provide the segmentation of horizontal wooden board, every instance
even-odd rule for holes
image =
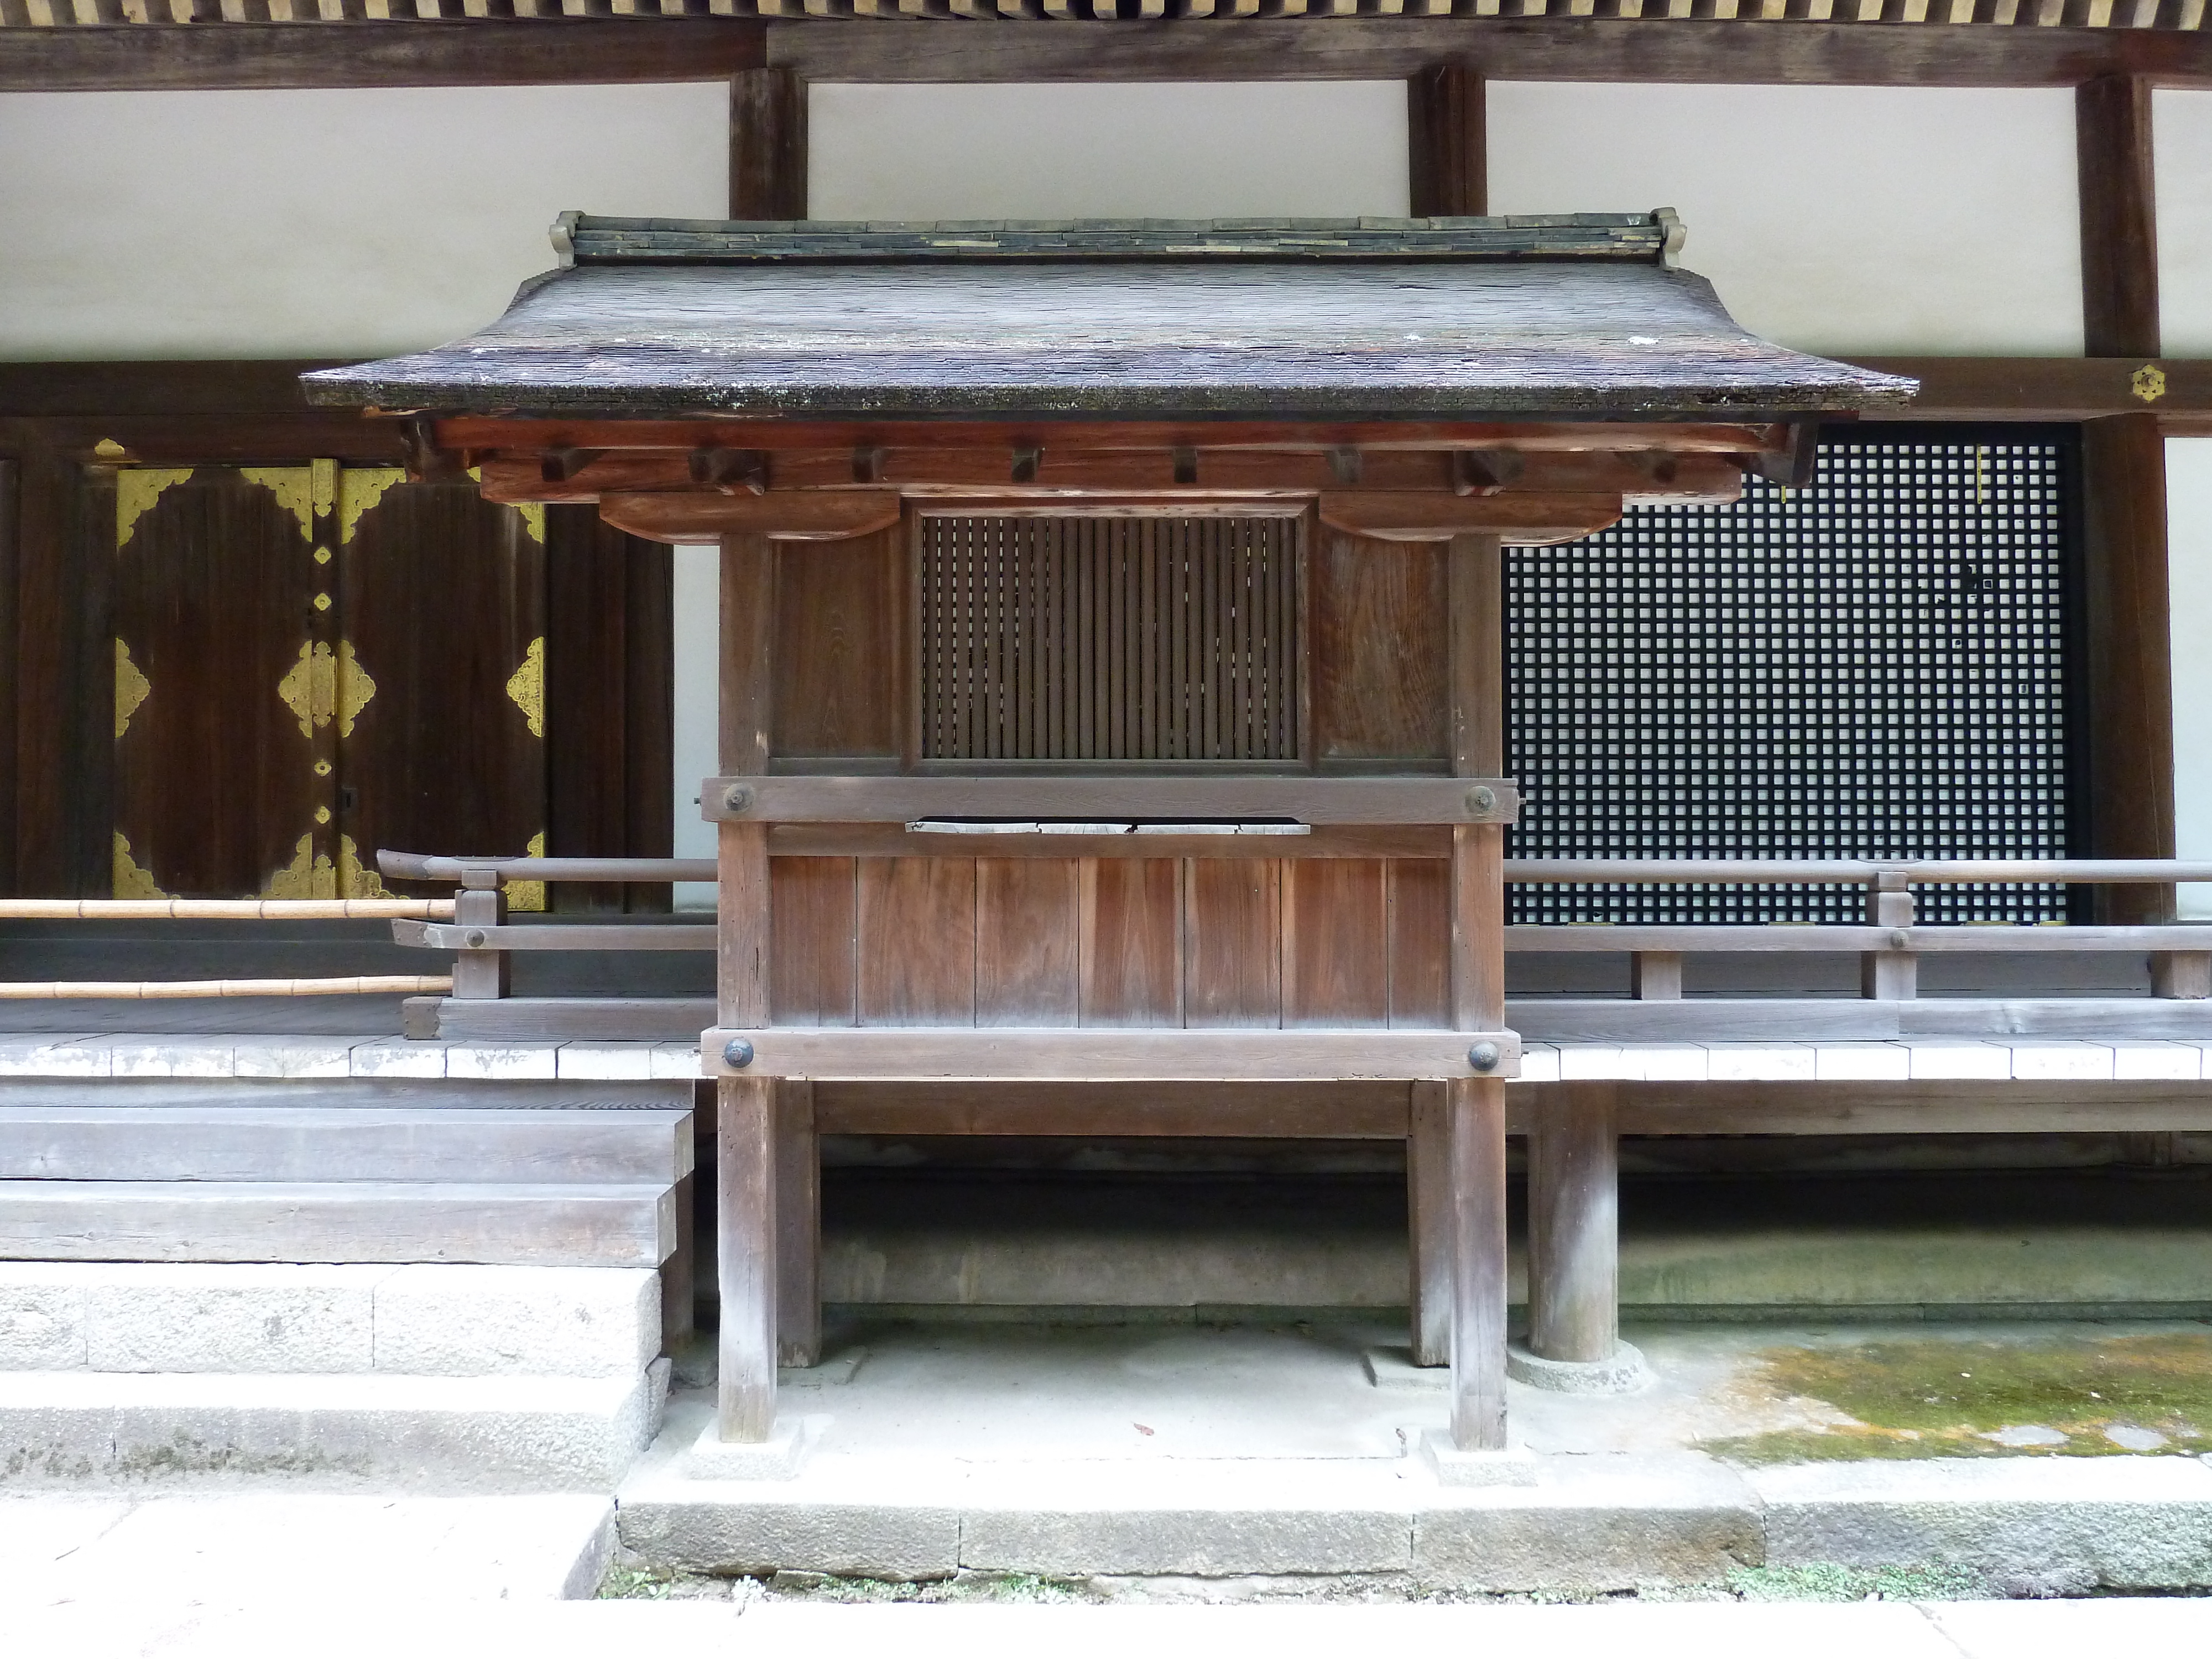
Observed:
[[[1640,1135],[1780,1134],[2066,1133],[2140,1133],[2212,1128],[2212,1090],[2200,1084],[2093,1081],[1949,1080],[1921,1082],[1706,1083],[1692,1086],[1623,1083],[1616,1086],[1619,1132]],[[1516,1127],[1523,1127],[1546,1110],[1557,1109],[1564,1085],[1528,1085],[1512,1092]]]
[[[512,998],[471,1000],[447,998],[425,1001],[428,1036],[448,1041],[483,1041],[568,1039],[616,1041],[692,1041],[715,1019],[714,998]]]
[[[1896,1002],[1836,998],[1690,998],[1679,1000],[1534,998],[1508,1002],[1507,1018],[1526,1041],[1576,1042],[1831,1039],[1887,1041],[1912,1036],[2062,1036],[2106,1040],[2130,1038],[2212,1039],[2212,1003],[2149,998],[2063,998],[2005,1000],[1939,997]]]
[[[712,924],[557,923],[471,927],[456,924],[429,924],[402,921],[392,923],[395,941],[401,945],[438,950],[485,949],[504,951],[712,951],[716,947]]]
[[[1115,856],[1221,860],[1441,858],[1449,855],[1449,830],[1441,825],[1316,825],[1305,836],[965,836],[908,832],[901,823],[780,824],[770,829],[771,854],[1069,859]]]
[[[1395,1082],[1143,1084],[1066,1083],[1047,1085],[975,1083],[824,1083],[814,1085],[817,1128],[821,1133],[1108,1137],[1150,1136],[1286,1139],[1397,1139],[1407,1133],[1407,1085]]]
[[[1311,823],[1398,825],[1514,822],[1519,797],[1510,780],[1428,777],[1325,777],[1231,774],[1169,776],[1148,773],[1106,775],[753,776],[708,779],[702,793],[702,812],[714,820],[772,823],[908,823],[922,819],[984,818],[1109,822],[1287,818]],[[1150,836],[1127,836],[1131,856],[1151,857]],[[728,805],[729,792],[740,787],[748,793],[738,809]],[[1479,790],[1489,791],[1488,805],[1474,804]],[[1266,837],[1273,847],[1293,837]]]
[[[334,1262],[459,1262],[551,1266],[657,1267],[676,1246],[674,1189],[656,1186],[343,1182],[330,1183],[0,1181],[0,1259],[64,1261]]]
[[[673,1185],[694,1168],[690,1110],[610,1112],[450,1108],[137,1107],[108,1105],[0,1106],[0,1180],[331,1182],[337,1182]]]
[[[1468,1062],[1471,1045],[1495,1044],[1500,1060],[1486,1076],[1510,1078],[1518,1070],[1519,1043],[1515,1033],[1389,1030],[1266,1031],[1232,1030],[1094,1029],[1035,1030],[878,1026],[831,1032],[793,1030],[709,1030],[702,1035],[702,1054],[713,1075],[788,1077],[838,1079],[961,1078],[1072,1081],[1135,1080],[1251,1080],[1314,1081],[1470,1078],[1478,1075]],[[726,1042],[738,1036],[753,1044],[756,1057],[747,1068],[733,1070],[723,1058]]]

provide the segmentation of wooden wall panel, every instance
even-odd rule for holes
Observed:
[[[1389,1024],[1398,1027],[1437,1027],[1449,1024],[1450,887],[1448,860],[1400,859],[1389,861],[1388,880],[1389,945]]]
[[[20,562],[21,503],[21,465],[15,457],[0,453],[0,804],[12,804],[17,800],[16,746],[13,741],[19,705],[17,594],[21,571]],[[17,891],[16,815],[8,805],[0,805],[0,895]]]
[[[1286,866],[1284,898],[1283,1019],[1284,1026],[1380,1026],[1389,1024],[1390,951],[1386,860],[1314,860],[1291,861]]]
[[[972,1024],[975,1018],[976,872],[974,860],[896,858],[859,860],[859,1010],[862,1024]]]
[[[672,850],[672,549],[615,531],[588,504],[547,507],[544,684],[548,853],[556,856],[667,857]],[[637,884],[562,884],[550,889],[551,908],[569,913],[665,911],[672,902],[668,886]]]
[[[1318,538],[1311,596],[1312,702],[1317,756],[1322,759],[1442,759],[1448,754],[1446,589],[1442,544],[1389,543],[1324,532]]]
[[[2152,113],[2153,82],[2141,76],[2113,76],[2087,82],[2076,88],[2077,167],[2086,356],[2154,358],[2160,353],[2160,335]]]
[[[339,551],[341,617],[359,672],[374,689],[340,731],[341,825],[368,872],[379,849],[514,855],[546,844],[547,811],[544,685],[546,567],[543,516],[481,500],[471,479],[410,483],[392,473],[368,478],[349,471],[342,483],[348,522]],[[520,908],[544,897],[510,891],[510,903]]]
[[[902,614],[903,528],[846,541],[778,544],[775,721],[773,753],[796,757],[897,757],[902,746]]]
[[[747,67],[732,75],[728,168],[729,215],[733,220],[799,220],[807,217],[807,94],[804,82],[789,70]]]
[[[293,488],[305,512],[308,468],[285,469],[276,489],[233,469],[125,470],[117,479],[124,508],[110,532],[114,542],[113,640],[108,648],[115,789],[112,825],[114,888],[118,896],[315,896],[316,843],[328,841],[314,814],[326,786],[318,781],[316,732],[331,723],[311,702],[313,652],[330,667],[325,612],[313,602],[331,581],[280,488]]]
[[[1189,1026],[1274,1027],[1281,1023],[1282,865],[1279,860],[1195,859],[1184,861],[1183,894],[1185,1024]]]
[[[1481,72],[1469,63],[1446,63],[1427,66],[1408,79],[1409,210],[1414,216],[1484,215],[1487,213],[1486,102]]]
[[[775,1024],[799,1026],[842,1026],[857,1024],[858,861],[849,858],[780,857],[771,860],[771,1009]]]
[[[975,1012],[979,1025],[1073,1026],[1077,1023],[1079,1003],[1079,875],[1078,860],[1027,858],[976,860],[975,947]]]
[[[1179,860],[1115,859],[1083,860],[1080,873],[1080,1024],[1089,1026],[1179,1025],[1182,1022],[1181,888]]]

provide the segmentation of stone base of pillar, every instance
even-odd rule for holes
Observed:
[[[1607,1395],[1635,1393],[1651,1385],[1656,1379],[1638,1349],[1626,1342],[1618,1343],[1612,1356],[1601,1361],[1587,1362],[1553,1360],[1537,1355],[1519,1342],[1508,1345],[1507,1373],[1510,1378],[1531,1387],[1566,1395]]]

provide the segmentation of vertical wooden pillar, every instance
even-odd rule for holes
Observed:
[[[1410,1097],[1407,1167],[1411,1253],[1410,1267],[1411,1347],[1413,1362],[1416,1366],[1442,1366],[1450,1363],[1453,1264],[1457,1251],[1451,1158],[1451,1117],[1445,1084],[1431,1080],[1413,1083]]]
[[[819,1361],[821,1345],[819,1273],[819,1156],[811,1080],[787,1079],[777,1085],[775,1139],[777,1193],[778,1282],[777,1310],[779,1364],[809,1368]]]
[[[1416,73],[1408,82],[1409,179],[1410,213],[1416,217],[1485,215],[1488,211],[1486,185],[1486,128],[1485,86],[1479,70],[1462,63],[1431,65]]]
[[[791,70],[763,68],[741,71],[732,78],[730,134],[729,216],[736,220],[801,220],[807,216],[807,94],[805,82]]]
[[[735,1077],[718,1082],[717,1266],[720,1298],[718,1427],[725,1442],[758,1442],[769,1437],[775,1419],[778,1340],[775,1084],[767,1078]],[[759,775],[766,770],[772,719],[775,580],[774,545],[764,535],[736,533],[724,538],[721,559],[719,763],[723,775]],[[769,1018],[769,884],[765,825],[742,821],[720,823],[718,844],[718,1024],[739,1029],[765,1026]]]
[[[1528,1172],[1530,1274],[1530,1348],[1540,1358],[1595,1364],[1613,1358],[1618,1344],[1618,1189],[1615,1085],[1580,1082],[1546,1091],[1553,1098],[1530,1124]]]
[[[2111,858],[2171,858],[2175,846],[2169,610],[2163,439],[2156,419],[2149,413],[2087,422],[2083,430],[2085,713],[2087,855]],[[2160,351],[2151,85],[2140,77],[2094,81],[2077,88],[2076,118],[2086,354],[2094,356],[2154,359]],[[2172,921],[2176,905],[2172,885],[2095,888],[2096,921],[2117,925]]]
[[[1504,1104],[1503,1079],[1465,1078],[1447,1083],[1455,1242],[1451,1341],[1454,1443],[1463,1451],[1504,1447],[1507,1267]],[[1502,552],[1497,536],[1454,538],[1447,552],[1453,760],[1457,776],[1498,776],[1504,767]],[[1496,825],[1455,826],[1451,861],[1451,1012],[1457,1030],[1498,1030],[1504,1024],[1503,830]]]

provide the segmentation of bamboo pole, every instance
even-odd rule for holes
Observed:
[[[451,992],[451,976],[423,975],[368,975],[320,978],[282,978],[163,981],[67,981],[0,982],[0,1000],[135,1000],[364,994],[442,994]]]

